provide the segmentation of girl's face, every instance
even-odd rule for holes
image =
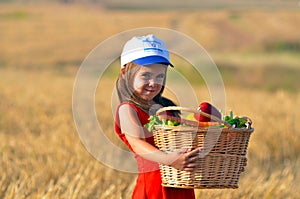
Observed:
[[[137,66],[140,67],[136,74],[134,79],[133,82],[133,87],[137,95],[144,100],[149,101],[153,100],[153,98],[157,95],[158,95],[162,88],[166,74],[167,66],[162,64],[151,64],[153,65],[141,66]]]

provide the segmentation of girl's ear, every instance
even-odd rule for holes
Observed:
[[[121,76],[124,77],[125,73],[125,68],[127,67],[122,67],[120,71]]]

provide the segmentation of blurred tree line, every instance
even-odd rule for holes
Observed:
[[[299,9],[299,0],[274,0],[270,1],[252,0],[248,1],[230,0],[197,0],[181,1],[167,0],[163,1],[159,0],[153,0],[149,1],[145,0],[0,0],[0,4],[3,3],[60,3],[64,4],[81,3],[96,4],[100,4],[110,9],[165,9],[208,9],[225,9],[229,8],[237,9],[262,8],[271,9],[278,8],[282,8]]]

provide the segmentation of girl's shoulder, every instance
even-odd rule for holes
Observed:
[[[118,112],[120,109],[124,109],[126,110],[131,109],[131,110],[133,109],[138,115],[141,114],[147,114],[148,116],[148,113],[147,113],[143,110],[140,108],[135,104],[131,102],[123,102],[118,105],[118,110],[117,108]]]
[[[118,105],[118,110],[122,107],[130,107],[137,111],[138,109],[138,107],[134,104],[130,102],[123,102]]]
[[[134,103],[128,102],[124,102],[120,103],[117,110],[119,112],[116,114],[126,115],[130,112],[134,115],[136,114],[139,119],[141,122],[143,124],[148,122],[149,114],[145,112],[145,111],[141,109],[136,105]],[[134,113],[130,111],[134,111],[136,113]],[[121,110],[121,114],[120,112]]]

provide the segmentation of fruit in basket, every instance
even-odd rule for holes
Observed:
[[[220,119],[221,119],[221,114],[219,110],[214,106],[207,102],[202,102],[199,106],[198,110],[211,115],[216,117]],[[198,114],[195,113],[194,116],[199,122],[210,122],[211,120],[211,118]]]

